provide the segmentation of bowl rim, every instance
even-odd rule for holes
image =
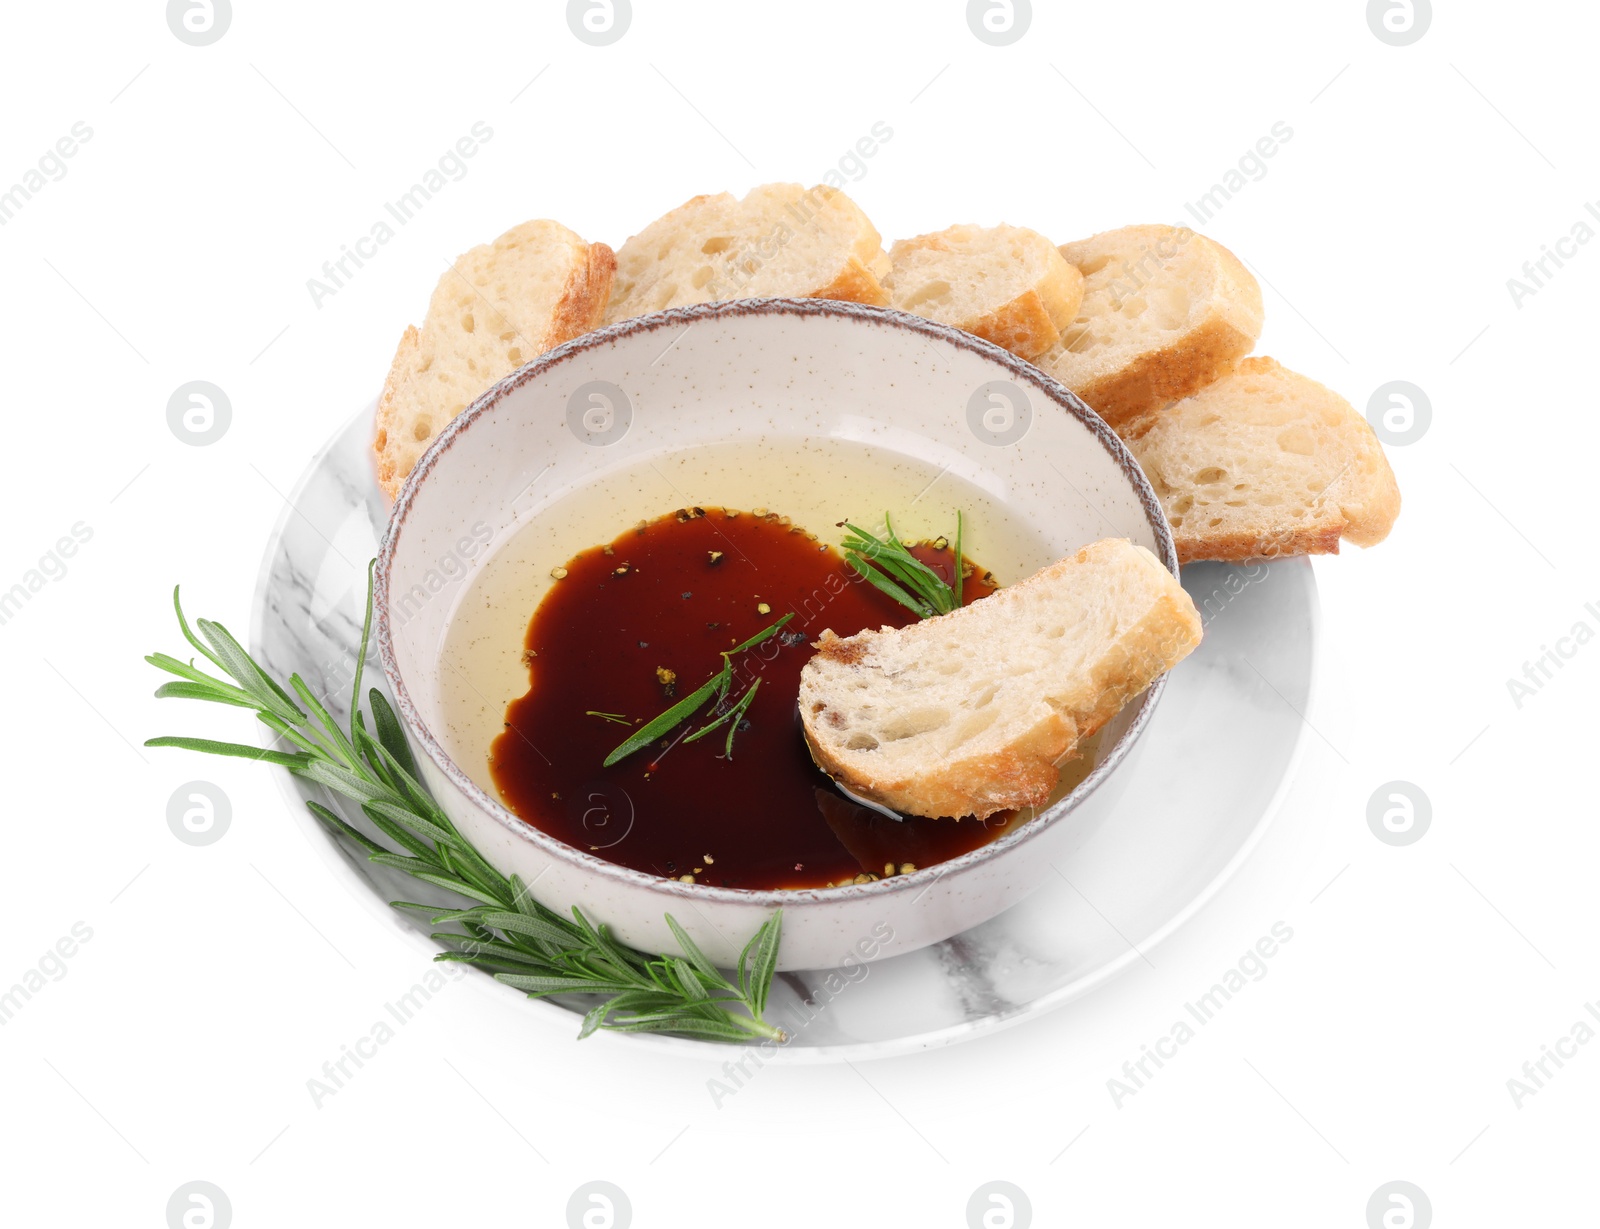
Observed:
[[[380,545],[374,576],[374,627],[380,661],[399,715],[430,761],[479,810],[548,857],[603,879],[685,900],[770,908],[824,905],[866,897],[888,897],[915,890],[918,899],[944,876],[961,873],[1001,856],[1063,820],[1094,793],[1138,744],[1169,678],[1164,672],[1143,694],[1132,722],[1094,767],[1068,794],[1014,829],[966,854],[903,875],[827,888],[751,889],[684,883],[620,865],[574,847],[524,821],[470,778],[446,751],[420,716],[396,661],[389,611],[390,574],[409,511],[432,470],[470,428],[515,390],[582,353],[626,337],[703,321],[750,316],[830,317],[903,329],[943,342],[983,357],[1032,387],[1087,428],[1131,483],[1155,536],[1160,561],[1175,576],[1179,575],[1176,547],[1166,515],[1146,476],[1118,434],[1074,393],[1037,366],[996,345],[955,327],[886,307],[826,299],[761,298],[703,302],[631,318],[588,332],[544,353],[490,387],[444,427],[413,468],[393,506]]]

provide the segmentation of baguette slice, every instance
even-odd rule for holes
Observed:
[[[1225,247],[1190,230],[1157,225],[1127,227],[1063,246],[1060,253],[1085,275],[1084,295],[1077,320],[1065,327],[1061,343],[1038,361],[1040,366],[1074,391],[1112,426],[1197,392],[1227,372],[1235,361],[1249,353],[1262,330],[1263,310],[1259,286],[1245,267]]]
[[[889,298],[879,280],[890,271],[879,234],[863,212],[844,193],[823,184],[807,190],[796,184],[767,184],[752,189],[741,202],[728,193],[696,197],[658,219],[623,244],[606,319],[608,323],[673,307],[708,301],[760,297],[812,297],[885,305]]]
[[[598,326],[609,295],[616,259],[607,245],[586,243],[580,236],[551,220],[529,221],[462,255],[437,283],[421,328],[409,326],[403,334],[379,401],[375,447],[380,486],[392,499],[429,443],[446,424],[489,387],[536,356]]]
[[[959,224],[944,231],[895,242],[890,251],[891,273],[884,283],[894,308],[958,327],[1001,346],[1026,359],[1034,359],[1058,343],[1062,329],[1076,318],[1083,296],[1083,278],[1048,239],[1032,230],[1005,225],[989,229]]]
[[[1043,805],[1078,745],[1199,643],[1202,625],[1191,598],[1150,552],[1121,538],[1093,544],[1020,582],[957,611],[898,629],[867,630],[845,639],[824,630],[801,676],[799,707],[807,742],[818,765],[855,793],[903,813],[935,817],[988,816],[999,810]]]
[[[1120,430],[1162,502],[1173,530],[1180,561],[1227,560],[1312,553],[1338,553],[1341,536],[1365,548],[1385,539],[1399,512],[1400,496],[1391,468],[1371,427],[1343,398],[1316,382],[1284,368],[1269,357],[1244,359],[1234,372],[1194,396],[1125,424]]]

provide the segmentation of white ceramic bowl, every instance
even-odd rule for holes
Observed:
[[[947,530],[958,507],[967,515],[966,553],[1010,582],[1100,537],[1128,537],[1177,571],[1171,534],[1154,494],[1120,439],[1066,389],[1014,355],[957,330],[894,311],[819,300],[754,300],[700,305],[621,322],[545,354],[492,389],[446,427],[421,460],[398,499],[379,553],[376,599],[377,636],[382,664],[431,790],[459,828],[501,872],[518,874],[541,902],[563,913],[576,904],[631,945],[650,951],[676,950],[662,915],[670,912],[715,961],[731,965],[748,934],[777,907],[785,910],[780,968],[831,968],[910,951],[975,926],[1018,900],[1050,874],[1051,858],[1071,845],[1071,813],[1094,790],[1115,789],[1165,682],[1160,680],[1107,727],[1092,771],[1066,784],[1042,812],[996,841],[954,860],[869,884],[800,891],[755,891],[686,884],[627,869],[539,832],[501,805],[487,773],[487,750],[508,702],[527,689],[520,634],[549,580],[550,567],[638,522],[690,504],[772,508],[833,542],[836,521],[893,513],[905,533]],[[497,601],[461,601],[480,583]]]

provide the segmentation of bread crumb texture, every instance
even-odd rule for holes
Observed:
[[[824,185],[770,184],[755,187],[741,200],[727,193],[697,196],[653,222],[622,245],[606,318],[608,323],[673,307],[711,301],[759,297],[812,297],[885,305],[889,298],[880,281],[890,269],[878,232],[857,205],[841,191]]]
[[[1371,547],[1388,535],[1400,509],[1400,494],[1392,471],[1371,426],[1342,398],[1319,383],[1288,370],[1269,357],[1243,359],[1231,373],[1194,396],[1125,424],[1119,429],[1150,480],[1172,525],[1180,561],[1245,559],[1309,553],[1338,553],[1340,538]]]

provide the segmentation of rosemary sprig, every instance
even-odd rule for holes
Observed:
[[[665,918],[684,956],[653,956],[624,946],[574,906],[570,920],[535,901],[516,876],[503,876],[461,835],[422,784],[401,723],[379,689],[367,692],[371,729],[360,707],[361,677],[373,618],[370,566],[367,609],[353,683],[349,729],[340,728],[298,673],[289,677],[289,691],[268,676],[220,623],[198,619],[192,632],[174,589],[174,605],[184,638],[227,679],[160,652],[145,660],[180,679],[157,688],[156,696],[196,699],[253,709],[259,719],[295,749],[283,751],[200,738],[160,737],[146,741],[149,747],[173,747],[276,764],[354,801],[378,831],[404,853],[381,845],[320,803],[307,802],[308,808],[337,834],[366,850],[371,862],[398,869],[472,902],[456,910],[398,900],[394,907],[426,913],[434,925],[455,925],[433,937],[452,946],[434,959],[472,963],[535,998],[567,994],[599,997],[583,1018],[580,1039],[601,1028],[623,1032],[666,1032],[728,1042],[786,1038],[782,1030],[762,1019],[782,933],[780,912],[761,925],[740,954],[734,981],[715,968],[669,913]]]
[[[610,767],[639,750],[649,745],[697,712],[714,696],[716,705],[725,701],[733,679],[733,657],[764,642],[780,631],[794,617],[792,612],[741,644],[721,653],[723,664],[720,670],[700,687],[635,732],[604,758],[603,767]],[[754,696],[755,683],[735,707],[741,716]],[[711,724],[684,741],[691,741],[709,732],[729,716],[725,713]],[[726,743],[727,755],[731,758],[733,733],[738,729],[736,720]]]
[[[886,537],[881,538],[851,523],[845,523],[849,533],[841,546],[850,566],[875,587],[922,618],[929,618],[958,609],[962,603],[962,515],[958,510],[954,552],[954,583],[947,583],[932,569],[915,557],[895,533],[888,513],[884,518]]]
[[[693,742],[712,733],[725,723],[731,722],[725,742],[725,757],[732,759],[732,744],[740,722],[751,703],[762,680],[758,678],[735,704],[720,715],[697,731],[683,739],[686,744]]]

